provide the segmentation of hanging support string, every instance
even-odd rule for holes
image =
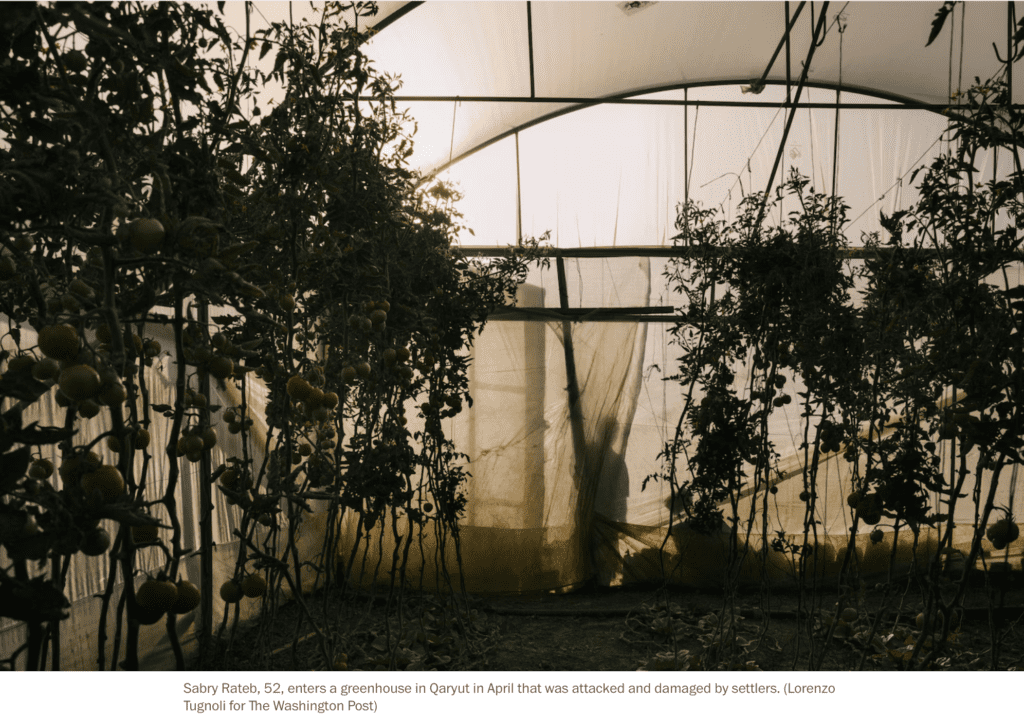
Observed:
[[[749,88],[745,88],[743,92],[751,92],[755,94],[759,94],[765,86],[766,80],[779,54],[784,46],[787,48],[787,74],[788,76],[789,56],[789,43],[790,33],[796,22],[806,2],[802,1],[791,18],[788,15],[788,10],[789,2],[786,3],[786,25],[783,36],[780,40],[760,79],[752,82]],[[813,2],[811,12],[813,13]]]
[[[683,207],[684,215],[683,238],[688,246],[691,242],[690,236],[689,213],[689,160],[688,137],[689,133],[688,116],[688,88],[684,88],[684,125],[684,203]]]
[[[959,104],[959,98],[954,97],[953,92],[952,77],[953,73],[954,39],[955,33],[951,27],[949,49],[947,79],[947,94],[946,101],[951,102],[954,98]],[[945,138],[946,154],[950,151],[949,135],[953,124],[952,118],[947,116]],[[954,23],[955,21],[955,13],[954,15]]]
[[[688,178],[688,183],[692,183],[692,174],[694,167],[694,159],[696,147],[696,133],[699,119],[700,109],[699,103],[696,107],[695,113],[693,133],[693,141],[690,150]]]
[[[450,142],[449,165],[452,163],[454,140],[455,126],[456,122],[457,108],[460,101],[457,96],[453,105],[453,116],[451,134]]]
[[[519,138],[519,132],[515,132],[515,139],[516,167],[516,247],[522,247],[522,219],[521,196],[520,163]]]
[[[902,189],[904,179],[916,169],[927,154],[938,144],[943,140],[941,136],[921,153],[917,159],[910,163],[910,168],[905,171],[893,184],[884,191],[880,197],[873,202],[860,213],[852,221],[848,222],[848,226],[852,226],[864,216],[869,211],[885,198],[894,189],[898,189],[897,202],[897,207],[901,206],[902,198]]]
[[[846,27],[845,23],[839,22],[838,26],[839,38],[839,57],[838,86],[836,90],[836,104],[834,128],[833,155],[831,195],[834,202],[837,196],[838,166],[838,150],[841,115],[840,111],[843,76],[843,38]],[[837,229],[835,222],[836,218],[835,212],[833,211],[831,223],[831,231],[834,237]]]
[[[690,244],[689,229],[689,215],[688,211],[689,199],[689,189],[692,178],[692,173],[694,165],[694,157],[696,145],[696,130],[700,107],[698,103],[695,113],[694,130],[694,140],[692,149],[689,145],[688,98],[688,88],[684,88],[684,207],[684,228],[682,233],[673,238],[683,237],[686,243]]]
[[[763,199],[760,206],[755,226],[759,228],[762,222],[774,180],[785,149],[785,143],[790,131],[796,113],[796,109],[791,109],[787,121]],[[798,85],[794,101],[798,104],[809,72],[814,54],[818,46],[817,39],[824,29],[826,14],[829,3],[825,2],[822,8],[803,69]]]
[[[774,123],[783,109],[779,107],[768,126],[762,134],[754,148],[746,160],[745,165],[749,177],[752,179],[750,168],[750,158],[758,150]],[[731,175],[737,176],[737,180],[730,187],[728,191],[728,200],[731,201],[732,191],[738,183],[740,187],[741,195],[746,197],[742,184],[742,175],[743,167],[740,167],[739,172],[728,172],[724,174],[712,181]],[[711,181],[701,186],[701,189],[711,183]],[[723,204],[719,203],[719,208],[723,208]]]

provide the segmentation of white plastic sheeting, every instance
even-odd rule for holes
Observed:
[[[786,112],[772,108],[673,107],[605,105],[566,115],[518,134],[518,183],[515,136],[483,150],[442,173],[442,177],[456,182],[465,196],[459,207],[476,236],[463,235],[465,245],[506,245],[516,242],[517,198],[523,234],[536,236],[550,230],[555,247],[601,246],[672,245],[678,204],[687,196],[707,207],[721,207],[723,219],[734,216],[742,196],[765,190],[782,138]],[[794,169],[811,180],[815,191],[832,193],[833,165],[837,163],[836,192],[850,207],[848,237],[857,244],[862,232],[879,231],[878,214],[904,208],[916,197],[910,177],[913,170],[934,158],[942,148],[946,119],[928,112],[851,110],[841,113],[837,162],[833,162],[835,111],[799,110],[785,143],[774,187]],[[714,99],[737,95],[738,87],[718,87],[687,91],[691,99]],[[834,101],[833,91],[811,90],[811,97]],[[762,96],[784,97],[784,88],[766,88]],[[990,158],[982,156],[979,170],[991,173]],[[656,95],[682,97],[682,90]],[[858,97],[887,106],[890,102]]]
[[[378,69],[402,75],[401,97],[495,97],[592,100],[646,94],[662,89],[718,84],[744,85],[761,78],[785,31],[785,4],[781,2],[653,2],[631,11],[625,2],[426,2],[391,23],[367,45]],[[808,81],[823,86],[869,91],[892,98],[943,104],[977,77],[989,78],[1001,69],[991,46],[1007,47],[1007,3],[971,2],[947,20],[939,39],[925,47],[939,2],[854,2],[827,4],[824,37],[813,55]],[[512,101],[407,102],[421,128],[412,161],[416,168],[430,172],[503,135],[556,113],[579,108],[580,103]],[[797,81],[823,3],[807,3],[792,29],[789,70],[784,47],[767,74],[767,82]],[[741,94],[737,88],[729,99],[771,101],[766,95]],[[1015,76],[1014,95],[1024,97],[1024,77]],[[792,2],[789,10],[794,15],[799,3]]]
[[[62,668],[66,670],[97,669],[101,599],[108,580],[110,554],[92,557],[79,553],[72,557],[65,594],[72,605],[69,619],[60,623]],[[214,583],[203,585],[198,555],[183,558],[177,577],[190,581],[202,589],[216,589],[234,574],[237,541],[234,531],[240,522],[239,509],[228,504],[220,491],[213,488]],[[175,493],[182,530],[182,548],[190,553],[200,548],[200,478],[198,466],[181,457],[179,478]],[[166,351],[174,343],[170,327],[150,323],[145,337],[157,339],[166,350],[146,372],[150,403],[172,405],[175,401],[175,365]],[[167,487],[168,457],[161,447],[168,445],[171,424],[157,413],[150,427],[152,456],[146,468],[146,499],[161,500]],[[141,667],[153,669],[175,668],[164,619],[156,624],[140,626],[139,650]],[[55,390],[50,391],[22,413],[25,425],[37,420],[42,425],[64,426],[64,410],[56,405]],[[241,455],[241,436],[230,433],[216,415],[211,420],[219,439],[210,456],[215,467],[229,455]],[[137,585],[164,567],[164,553],[156,546],[145,546],[136,551]],[[76,423],[75,446],[89,444],[111,427],[108,411],[104,409],[96,418]],[[12,654],[25,640],[25,625],[0,618],[0,654]],[[122,588],[119,571],[112,594],[106,632],[105,654],[107,670],[111,668],[117,610]],[[188,654],[192,651],[198,610],[178,617],[176,626]],[[259,446],[266,427],[260,424],[259,395],[257,391],[249,397],[254,409],[250,414],[256,420],[254,447]],[[238,405],[238,394],[222,393],[214,384],[210,402],[215,405]],[[35,345],[36,333],[30,326],[22,326],[22,345]],[[170,524],[163,505],[154,505],[150,514],[166,526]],[[95,449],[106,464],[115,459],[102,440]],[[214,625],[223,617],[224,601],[214,598]],[[45,446],[40,455],[60,464],[55,446]],[[254,602],[243,600],[242,617],[252,614]],[[60,476],[55,472],[50,481],[58,491],[62,486]],[[135,465],[137,478],[145,463],[140,453]],[[112,536],[119,529],[117,523],[105,523]],[[122,642],[119,661],[125,657]]]
[[[878,211],[893,212],[914,200],[908,174],[938,153],[946,120],[935,114],[897,110],[843,109],[836,134],[834,109],[799,110],[787,139],[781,141],[786,114],[776,106],[756,108],[603,105],[585,108],[577,102],[403,102],[419,123],[413,167],[429,172],[470,154],[445,172],[466,194],[460,208],[477,236],[464,242],[500,246],[549,231],[555,247],[670,245],[678,203],[687,196],[732,217],[743,194],[763,190],[780,145],[783,159],[775,187],[792,167],[811,177],[815,189],[840,194],[850,206],[850,238],[878,229]],[[642,481],[657,468],[657,453],[670,437],[682,405],[677,387],[660,380],[677,357],[662,324],[577,323],[570,328],[581,403],[581,424],[569,414],[565,355],[567,332],[561,322],[491,323],[476,343],[471,388],[477,405],[450,426],[473,471],[463,537],[463,557],[468,587],[481,591],[564,589],[579,584],[593,568],[609,583],[649,577],[660,571],[652,553],[667,540],[667,490],[658,483],[641,490]],[[785,88],[769,86],[755,96],[739,89],[760,77],[783,34],[783,3],[650,3],[632,12],[622,3],[531,3],[528,29],[526,2],[447,3],[429,2],[392,23],[368,45],[379,69],[402,74],[404,96],[585,98],[634,97],[720,101],[752,99],[776,105],[785,99]],[[991,44],[1005,45],[1006,3],[969,3],[950,19],[940,41],[924,47],[938,2],[831,4],[824,43],[816,51],[802,101],[833,103],[841,83],[843,102],[889,102],[855,95],[853,89],[924,102],[945,103],[976,76],[988,78],[999,70]],[[661,278],[663,261],[624,258],[567,261],[570,307],[675,305]],[[62,625],[65,662],[69,668],[94,668],[96,607],[106,574],[105,559],[78,557],[71,572],[72,619]],[[846,532],[847,466],[836,460],[825,462],[820,506],[823,533],[840,536]],[[683,581],[711,580],[724,555],[722,544],[676,533],[667,543],[668,552],[687,557]],[[231,573],[236,512],[217,496],[215,530],[218,552],[215,584]],[[781,484],[771,528],[797,532],[804,517],[796,480]],[[188,548],[197,546],[196,477],[185,460],[178,494]],[[551,272],[534,272],[520,296],[521,305],[558,306],[558,292]],[[148,666],[170,667],[162,624],[142,628]],[[811,5],[806,6],[792,34],[792,80],[809,48]],[[801,468],[791,424],[783,420],[772,427],[789,470]],[[0,624],[0,653],[10,652],[23,640],[20,627]],[[149,386],[156,400],[170,395],[166,361]],[[256,3],[269,21],[288,11],[284,3]],[[780,55],[768,75],[769,81],[786,81],[786,61]],[[239,447],[224,430],[213,458]],[[198,564],[186,559],[181,573],[198,584]],[[1014,96],[1024,96],[1024,73],[1016,74]],[[401,9],[404,3],[384,3],[382,17]],[[983,157],[982,173],[994,171],[995,157]],[[54,419],[54,405],[44,400],[39,408]],[[1021,493],[1015,495],[1014,512],[1024,512]]]

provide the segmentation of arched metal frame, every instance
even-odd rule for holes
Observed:
[[[532,127],[582,109],[604,104],[676,106],[794,109],[833,109],[837,111],[854,109],[931,111],[956,122],[973,123],[973,119],[961,104],[929,104],[877,88],[839,82],[804,80],[803,87],[853,93],[890,102],[894,104],[849,103],[791,102],[788,90],[797,83],[790,75],[790,33],[804,6],[803,1],[790,15],[789,2],[785,3],[786,24],[776,49],[761,78],[753,81],[756,86],[786,86],[788,99],[780,104],[748,100],[726,101],[710,101],[643,98],[647,95],[694,88],[750,85],[752,81],[749,77],[667,84],[638,88],[604,97],[537,97],[534,84],[532,15],[530,2],[526,2],[527,38],[527,51],[529,59],[530,96],[438,96],[414,95],[393,97],[396,102],[414,103],[425,102],[545,104],[567,104],[571,105],[515,125],[453,156],[424,175],[421,183],[426,183],[458,162],[492,145]],[[411,2],[402,5],[382,19],[373,29],[379,32],[425,3]],[[768,79],[767,76],[784,47],[786,59],[786,79]],[[1012,0],[1007,5],[1007,54],[1011,56],[1014,6]],[[1002,138],[1007,144],[1020,143],[1019,139],[1008,136]],[[1024,109],[1024,105],[1009,104],[1006,109]],[[819,12],[826,13],[829,3],[825,2]],[[372,96],[359,99],[373,101]],[[1009,77],[1012,83],[1012,64]]]
[[[565,104],[570,103],[575,105],[548,113],[503,131],[445,162],[424,177],[424,181],[428,181],[460,161],[488,147],[527,129],[575,112],[599,105],[676,106],[787,109],[827,109],[850,110],[866,109],[884,111],[928,111],[958,122],[973,123],[973,118],[965,112],[963,105],[941,104],[929,104],[876,89],[829,82],[807,81],[804,87],[859,95],[891,102],[895,104],[880,104],[859,102],[801,102],[797,104],[790,102],[773,103],[748,100],[718,101],[643,98],[643,95],[707,87],[738,86],[748,84],[750,79],[733,79],[684,83],[644,89],[603,98],[554,97],[466,96],[394,96],[394,101],[400,103],[437,102],[482,103]],[[789,86],[793,84],[780,80],[765,80],[765,86]],[[1024,104],[1012,104],[1007,109],[1024,110]],[[360,101],[373,101],[374,97],[360,97]]]

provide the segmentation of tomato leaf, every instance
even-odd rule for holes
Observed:
[[[24,447],[12,452],[0,455],[0,495],[9,494],[14,488],[16,484],[26,473],[31,457],[29,447]]]
[[[932,27],[926,47],[930,45],[937,38],[941,31],[947,18],[955,8],[955,3],[951,0],[946,0],[941,8],[937,11],[936,16],[932,23]]]
[[[68,617],[64,610],[70,607],[70,603],[61,591],[43,577],[39,577],[26,581],[5,576],[0,583],[0,616],[23,621],[57,621]]]
[[[74,435],[74,430],[49,426],[40,427],[36,421],[28,426],[9,433],[17,442],[26,445],[50,445],[68,439]]]

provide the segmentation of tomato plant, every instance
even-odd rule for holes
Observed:
[[[813,608],[820,608],[820,585],[827,578],[840,590],[837,615],[866,580],[910,574],[924,594],[928,625],[946,625],[916,641],[907,664],[933,664],[942,652],[924,644],[944,645],[977,569],[987,576],[1000,561],[1008,568],[1006,548],[1020,536],[1012,505],[1021,461],[1021,286],[1013,277],[1020,265],[1018,222],[1021,212],[1022,180],[1017,145],[1022,120],[996,112],[1007,100],[1006,84],[994,79],[966,93],[979,121],[950,129],[951,150],[913,173],[920,194],[917,203],[881,221],[886,235],[866,235],[856,249],[845,239],[845,207],[840,199],[816,193],[795,173],[771,199],[760,193],[746,197],[739,217],[730,224],[694,204],[679,207],[680,253],[665,273],[670,286],[687,301],[671,334],[682,351],[675,376],[685,397],[676,432],[661,454],[665,468],[648,478],[667,481],[688,527],[704,533],[728,532],[731,549],[723,587],[732,591],[752,560],[765,576],[778,555],[786,555],[801,591],[808,585]],[[830,540],[817,502],[827,490],[845,489],[850,533]],[[795,427],[798,468],[783,471],[768,420],[795,408],[784,420]],[[1013,166],[1004,176],[982,181],[975,165],[980,154],[1004,146]],[[771,512],[802,501],[802,531],[769,528]],[[757,223],[763,206],[776,209],[785,196],[798,206],[778,227]],[[800,482],[783,502],[780,493],[791,479]],[[837,621],[828,620],[824,632],[831,641]]]
[[[0,308],[10,323],[4,339],[4,477],[0,485],[0,541],[13,566],[0,570],[5,615],[27,622],[29,637],[23,652],[28,668],[59,665],[59,623],[69,605],[64,594],[73,553],[107,556],[96,664],[137,669],[139,626],[166,620],[178,667],[185,665],[174,619],[201,604],[201,635],[211,637],[216,598],[225,605],[264,596],[258,608],[274,610],[283,584],[300,604],[309,588],[351,581],[335,572],[342,520],[355,518],[363,541],[388,520],[457,537],[465,472],[441,421],[468,405],[466,349],[491,309],[505,302],[525,276],[529,252],[488,264],[463,260],[451,248],[462,228],[452,187],[427,183],[406,165],[413,144],[409,118],[395,109],[392,94],[399,80],[376,73],[361,51],[373,5],[328,3],[313,19],[234,31],[213,8],[180,3],[15,3],[5,12],[0,47],[0,159]],[[219,588],[212,583],[214,504],[237,510],[235,574]],[[186,549],[179,498],[185,488],[198,497],[199,546]],[[21,414],[50,399],[64,410],[60,425],[23,424]],[[319,544],[300,553],[301,524],[312,512],[325,516]],[[404,559],[385,566],[393,585],[406,586]],[[202,564],[196,585],[182,577],[185,559]],[[152,398],[161,379],[171,384],[169,400]],[[406,425],[414,412],[424,416],[424,427],[413,433]],[[116,624],[113,644],[106,644],[108,622]],[[172,338],[153,338],[159,326]]]

